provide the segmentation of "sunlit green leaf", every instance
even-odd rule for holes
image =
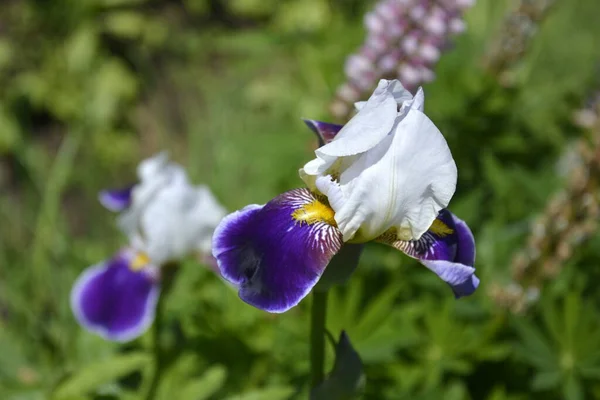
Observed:
[[[58,387],[53,394],[53,399],[57,400],[66,399],[70,399],[76,396],[80,396],[93,391],[101,385],[115,380],[133,372],[143,369],[151,360],[150,356],[144,353],[133,353],[124,355],[117,355],[107,359],[85,366],[79,370]]]

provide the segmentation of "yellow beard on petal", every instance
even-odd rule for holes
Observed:
[[[455,231],[452,229],[439,219],[435,219],[430,228],[429,227],[429,231],[435,234],[440,237],[444,237],[453,233]]]
[[[402,245],[401,242],[405,242],[413,240],[410,231],[407,227],[399,232],[394,226],[375,239],[376,241],[388,244],[398,248],[397,246]],[[435,219],[428,231],[442,238],[453,233],[455,231],[439,219]]]
[[[149,265],[151,262],[150,258],[144,253],[139,251],[129,265],[129,268],[133,271],[138,271],[142,270],[145,266]]]
[[[323,222],[333,226],[337,226],[334,218],[335,214],[333,210],[329,206],[318,200],[315,200],[303,206],[292,213],[292,219],[301,223],[313,224],[319,222]]]

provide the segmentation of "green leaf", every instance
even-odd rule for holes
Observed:
[[[85,366],[59,386],[55,391],[52,398],[55,400],[67,399],[82,395],[92,391],[104,384],[141,369],[151,361],[151,357],[147,354],[140,352],[123,355],[118,355],[91,365]]]
[[[107,31],[123,38],[136,38],[142,33],[146,22],[144,15],[140,13],[132,11],[119,11],[117,12],[113,12],[107,15],[105,21],[105,26]]]
[[[10,64],[14,56],[14,50],[12,44],[9,40],[0,39],[0,70],[4,67]]]
[[[346,333],[342,330],[336,349],[336,356],[333,370],[326,380],[320,385],[313,389],[310,396],[311,400],[344,400],[355,399],[362,393],[365,383],[365,379],[362,362],[359,355],[354,349]]]
[[[586,378],[600,380],[600,366],[579,366],[578,368],[582,376]]]
[[[522,346],[515,346],[515,349],[520,356],[540,368],[547,369],[557,365],[557,360],[552,347],[547,340],[534,326],[522,319],[516,319],[514,325],[522,340]]]
[[[565,400],[583,400],[584,398],[583,389],[579,380],[573,374],[569,375],[563,388],[563,393],[565,397]]]
[[[20,141],[19,130],[19,125],[14,116],[6,111],[2,104],[0,104],[0,155],[12,151],[17,145]]]
[[[285,386],[277,387],[278,386],[273,386],[267,389],[259,390],[255,390],[238,395],[236,395],[226,398],[226,400],[263,400],[267,399],[272,400],[288,400],[289,398],[295,391],[293,388]]]
[[[389,317],[394,307],[395,298],[398,293],[398,286],[391,284],[369,303],[365,311],[363,312],[362,317],[353,330],[358,337],[365,338],[374,330]]]
[[[227,376],[227,371],[225,367],[218,365],[219,366],[214,366],[209,369],[199,378],[191,381],[181,391],[178,398],[185,399],[203,400],[208,399],[218,391],[223,385]]]
[[[532,390],[540,391],[549,390],[554,388],[560,384],[561,380],[561,371],[548,371],[546,372],[541,372],[537,373],[531,383]]]
[[[84,71],[90,67],[95,56],[98,45],[98,36],[94,25],[90,24],[85,24],[71,35],[65,45],[65,54],[66,62],[70,71],[76,72],[80,72]]]
[[[101,0],[102,5],[106,6],[107,7],[115,7],[129,5],[129,6],[142,4],[148,0]]]

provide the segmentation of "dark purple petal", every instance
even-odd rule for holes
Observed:
[[[304,119],[305,124],[316,134],[319,140],[319,147],[332,141],[339,131],[342,129],[343,125],[341,125],[330,123],[313,120]]]
[[[467,265],[473,266],[475,261],[475,243],[473,235],[466,223],[458,218],[453,214],[452,214],[457,234],[458,245],[456,251],[455,261]]]
[[[151,272],[152,266],[147,266],[136,272],[131,268],[131,264],[135,257],[135,252],[126,249],[118,253],[112,259],[87,269],[80,275],[73,287],[71,294],[71,307],[78,322],[86,329],[99,335],[108,340],[117,341],[128,341],[140,336],[151,324],[154,318],[159,289],[156,277]]]
[[[132,185],[125,188],[104,190],[100,192],[98,197],[101,204],[106,208],[111,211],[118,212],[122,211],[130,206],[131,202],[131,196],[133,185]]]
[[[418,240],[404,241],[396,239],[394,234],[383,234],[378,241],[388,244],[419,260],[425,266],[434,272],[442,279],[450,285],[456,297],[460,297],[472,294],[479,285],[479,279],[474,275],[475,271],[473,267],[475,259],[475,245],[474,238],[466,223],[447,210],[443,208],[428,231]]]
[[[331,259],[342,246],[342,235],[333,224],[333,211],[314,197],[308,189],[296,189],[278,196],[264,206],[254,205],[248,206],[225,217],[215,231],[213,238],[213,255],[217,260],[222,277],[238,286],[240,298],[251,305],[269,312],[277,313],[285,311],[298,304],[310,291],[317,282]]]

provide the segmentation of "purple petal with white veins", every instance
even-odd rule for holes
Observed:
[[[472,294],[479,285],[479,279],[474,275],[475,271],[473,267],[475,259],[475,245],[474,238],[466,223],[447,210],[442,208],[433,225],[418,240],[404,241],[395,239],[392,234],[383,234],[378,241],[388,244],[400,250],[411,257],[418,259],[422,264],[435,273],[443,280],[449,284],[457,298]]]
[[[340,250],[342,243],[341,233],[329,223],[334,217],[327,218],[329,208],[322,203],[307,189],[295,189],[278,196],[264,206],[252,205],[228,215],[222,221],[215,231],[213,238],[213,255],[217,260],[222,276],[232,283],[238,286],[240,298],[251,305],[269,312],[278,313],[286,311],[300,302],[310,291],[318,281],[330,260]]]
[[[304,119],[305,124],[316,134],[319,140],[319,146],[325,145],[333,140],[337,134],[343,127],[343,125],[341,125],[330,123],[313,120]]]
[[[118,189],[112,189],[104,190],[100,192],[98,198],[100,202],[103,206],[109,210],[114,212],[118,212],[122,211],[130,206],[131,202],[131,196],[133,188],[133,185],[127,187]]]
[[[154,320],[155,311],[160,289],[156,277],[152,272],[153,266],[147,266],[138,271],[131,270],[131,264],[136,254],[128,248],[116,254],[112,259],[86,269],[78,278],[71,291],[71,307],[78,322],[86,329],[99,335],[108,340],[122,342],[131,340],[143,334]]]

